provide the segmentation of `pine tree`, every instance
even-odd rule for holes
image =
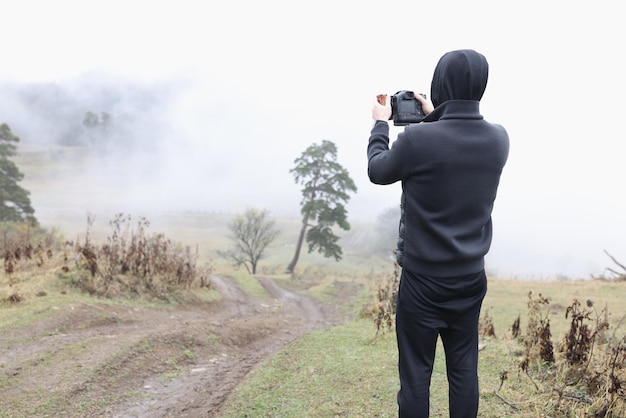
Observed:
[[[332,141],[324,140],[319,144],[311,144],[295,162],[295,167],[289,171],[294,175],[295,182],[303,186],[301,205],[302,224],[294,255],[287,268],[288,272],[293,273],[298,260],[305,237],[311,252],[316,250],[326,257],[334,257],[337,262],[342,259],[342,248],[338,245],[339,237],[332,231],[335,225],[344,230],[350,230],[350,225],[347,220],[347,213],[344,203],[348,202],[350,198],[349,192],[356,192],[357,189],[347,170],[337,162],[337,147]]]
[[[21,139],[12,133],[10,127],[5,123],[0,126],[0,222],[27,222],[33,225],[39,224],[34,216],[34,209],[32,208],[29,196],[31,193],[17,184],[25,177],[20,171],[16,165],[11,159],[17,154],[17,144]]]

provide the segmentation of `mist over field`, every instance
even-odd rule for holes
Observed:
[[[371,108],[375,95],[409,88],[429,94],[431,74],[441,54],[452,49],[472,48],[484,53],[490,64],[489,82],[480,110],[488,121],[504,125],[511,138],[511,153],[502,177],[494,214],[494,240],[487,262],[494,275],[538,279],[555,277],[584,278],[600,274],[613,265],[604,250],[626,263],[626,203],[623,168],[624,150],[619,98],[626,96],[626,87],[617,53],[626,31],[614,6],[596,7],[565,2],[531,2],[513,6],[491,1],[442,5],[392,1],[383,8],[322,2],[302,8],[284,1],[223,3],[206,12],[198,5],[131,4],[114,1],[94,14],[87,2],[63,0],[55,4],[23,2],[12,4],[11,17],[0,29],[9,59],[0,68],[0,123],[8,123],[20,140],[24,159],[37,146],[58,162],[52,172],[25,171],[24,187],[32,185],[31,198],[38,219],[51,223],[69,213],[184,211],[238,213],[250,206],[269,209],[277,217],[299,217],[300,191],[289,172],[294,160],[311,144],[329,139],[338,146],[338,161],[349,171],[359,190],[347,204],[351,222],[376,222],[382,212],[399,205],[400,185],[375,186],[367,178],[366,143],[372,123]],[[440,15],[446,15],[446,31],[440,27]],[[498,18],[484,20],[485,9]],[[411,24],[398,24],[400,17],[408,17]],[[400,130],[392,127],[392,140]],[[83,123],[89,111],[91,123]]]
[[[129,84],[123,80],[109,80],[92,75],[62,84],[35,84],[4,86],[5,93],[0,109],[15,133],[20,136],[23,147],[42,146],[50,148],[50,152],[58,154],[59,165],[67,169],[57,179],[76,181],[85,184],[84,190],[73,197],[74,205],[92,210],[90,199],[104,198],[98,203],[125,209],[143,209],[159,207],[165,210],[196,210],[223,211],[238,210],[247,203],[254,205],[254,199],[240,199],[247,194],[252,197],[259,192],[256,181],[263,179],[272,180],[265,173],[270,172],[279,158],[272,159],[273,165],[251,159],[257,151],[240,147],[254,135],[253,120],[246,120],[246,126],[231,125],[225,112],[217,104],[205,103],[203,110],[197,108],[188,90],[195,86],[186,86],[180,81],[169,81],[147,85]],[[100,118],[105,112],[109,117],[108,127],[87,128],[83,122],[88,111]],[[258,167],[259,173],[251,178],[249,170]],[[210,123],[201,120],[213,111]],[[286,173],[275,173],[284,178]],[[214,91],[215,96],[224,96]]]

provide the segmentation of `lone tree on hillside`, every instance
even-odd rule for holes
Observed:
[[[323,140],[321,144],[310,145],[295,162],[296,166],[289,171],[294,175],[295,182],[302,185],[302,199],[301,203],[302,225],[294,256],[286,270],[292,274],[298,261],[303,242],[305,237],[309,247],[309,253],[315,250],[327,257],[334,257],[337,262],[342,259],[342,249],[337,243],[339,237],[333,233],[332,227],[336,224],[344,230],[349,230],[350,226],[347,220],[347,212],[343,204],[350,200],[349,191],[356,192],[357,189],[347,170],[336,161],[337,153],[336,145],[331,141]]]
[[[235,266],[244,266],[249,274],[256,274],[257,266],[259,261],[264,255],[266,248],[278,236],[279,232],[275,227],[275,222],[269,219],[270,214],[268,210],[263,210],[248,208],[245,213],[237,215],[232,219],[228,226],[230,233],[230,238],[233,243],[233,248],[219,254],[234,261]]]
[[[10,127],[5,123],[0,126],[0,222],[27,222],[33,225],[39,224],[34,216],[34,209],[32,208],[29,196],[30,192],[17,185],[25,177],[19,170],[11,158],[17,154],[17,144],[21,139],[12,133]]]

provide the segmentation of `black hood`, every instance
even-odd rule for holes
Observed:
[[[486,88],[488,76],[488,64],[486,58],[481,54],[473,50],[467,49],[448,52],[441,57],[435,69],[431,86],[431,99],[435,107],[436,107],[449,100],[469,100],[480,101]]]

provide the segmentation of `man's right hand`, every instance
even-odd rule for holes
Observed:
[[[387,100],[387,95],[378,95],[374,103],[372,110],[372,118],[375,120],[387,121],[391,118],[392,112],[390,100]]]

